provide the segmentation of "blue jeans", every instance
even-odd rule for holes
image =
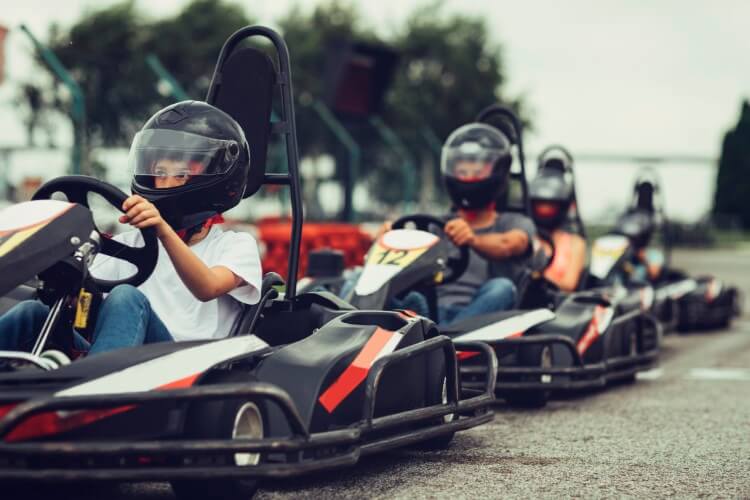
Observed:
[[[450,305],[438,305],[438,324],[442,326],[446,326],[467,318],[480,315],[512,309],[516,300],[516,288],[512,281],[506,278],[493,278],[484,283],[477,291],[469,304],[463,305],[452,304]]]
[[[121,285],[114,288],[102,303],[93,336],[93,341],[91,345],[75,331],[71,332],[74,337],[74,347],[79,350],[89,350],[89,355],[132,346],[173,340],[166,327],[153,311],[148,300],[142,292],[129,285]],[[24,301],[15,306],[0,318],[0,350],[16,350],[31,351],[49,311],[49,307],[38,301]]]

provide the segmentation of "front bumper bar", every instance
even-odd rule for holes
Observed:
[[[0,421],[0,439],[5,439],[14,429],[28,418],[42,413],[97,409],[168,402],[185,403],[197,401],[244,398],[267,401],[278,406],[289,424],[291,435],[283,438],[195,440],[178,438],[149,441],[44,441],[0,443],[0,480],[76,481],[81,480],[146,480],[240,478],[281,478],[355,464],[360,456],[398,447],[469,428],[491,420],[494,415],[491,405],[494,400],[495,377],[487,375],[483,384],[465,390],[460,385],[454,344],[446,336],[439,336],[397,351],[378,360],[371,369],[366,380],[363,419],[346,428],[310,434],[289,394],[276,386],[261,382],[199,386],[190,388],[153,392],[38,399],[19,404]],[[375,402],[380,378],[388,366],[435,350],[442,350],[445,355],[447,379],[447,402],[440,404],[374,418]],[[498,365],[494,351],[483,343],[464,343],[461,348],[482,352],[486,361],[483,367],[486,374],[494,374]],[[264,458],[258,465],[237,466],[232,458],[234,453],[261,453]]]

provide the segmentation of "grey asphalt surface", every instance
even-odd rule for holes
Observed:
[[[510,498],[611,497],[750,498],[750,316],[743,317],[728,331],[665,337],[660,367],[640,375],[637,382],[551,403],[543,410],[519,411],[497,404],[494,422],[457,435],[450,449],[438,452],[399,451],[365,459],[355,467],[299,479],[266,484],[256,497],[263,500],[294,498]],[[711,272],[740,285],[745,292],[750,291],[750,251],[679,252],[674,261],[694,273]],[[107,492],[107,498],[173,498],[167,484],[121,485]]]

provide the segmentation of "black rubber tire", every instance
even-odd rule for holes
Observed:
[[[428,451],[434,451],[447,449],[450,445],[455,435],[455,431],[451,433],[440,435],[430,439],[417,443],[414,447],[421,450]],[[447,402],[447,391],[445,371],[443,368],[441,379],[442,383],[438,384],[439,389],[431,392],[431,398],[428,402],[428,405],[434,405],[443,402]],[[436,425],[442,423],[447,419],[451,420],[458,417],[455,415],[447,415],[438,419],[433,423]]]
[[[261,402],[242,400],[227,400],[196,403],[188,411],[183,435],[190,439],[222,439],[231,437],[232,428],[236,414],[242,405],[249,402],[255,403],[260,412],[264,425],[268,422],[267,410]],[[179,500],[202,500],[212,498],[219,498],[223,500],[247,500],[253,497],[259,488],[261,482],[257,479],[249,480],[226,478],[219,478],[208,480],[176,480],[170,481],[175,497]],[[256,381],[254,377],[246,373],[233,372],[221,376],[220,380],[213,379],[211,383],[232,383]],[[233,460],[231,455],[226,459]]]
[[[628,341],[629,355],[633,356],[637,355],[638,351],[638,341],[636,332],[631,332]],[[631,374],[621,379],[620,379],[622,383],[627,384],[632,384],[636,382],[637,378],[637,371]]]
[[[548,390],[528,390],[526,391],[513,391],[505,393],[503,396],[505,400],[509,405],[520,408],[535,409],[543,408],[547,403],[552,392]],[[536,366],[551,367],[554,363],[551,346],[542,345],[528,345],[521,348],[519,352],[519,359],[521,366]],[[535,379],[535,376],[530,376],[525,379],[530,382]]]

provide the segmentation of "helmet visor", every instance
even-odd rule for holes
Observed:
[[[174,179],[185,182],[191,178],[217,176],[224,174],[233,166],[240,154],[240,147],[236,141],[215,139],[180,131],[159,129],[151,129],[137,132],[129,153],[129,165],[136,178],[152,185],[156,179]]]
[[[452,177],[462,182],[477,182],[485,180],[493,175],[496,161],[504,154],[501,150],[484,148],[480,144],[468,142],[456,147],[445,147],[443,150],[441,165],[441,170],[444,175]]]

